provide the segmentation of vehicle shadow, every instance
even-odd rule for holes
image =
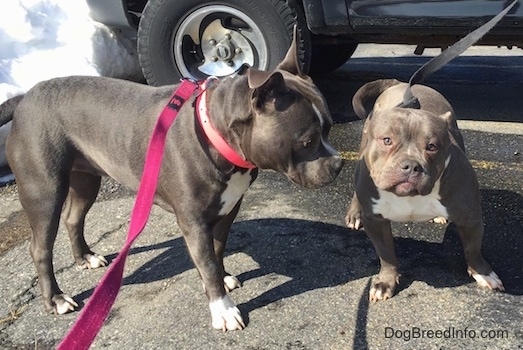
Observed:
[[[512,112],[523,109],[523,101],[519,96],[520,92],[518,88],[523,78],[523,56],[459,56],[429,76],[422,83],[434,88],[444,95],[451,103],[456,111],[459,119],[481,120],[491,120],[511,122],[521,122],[519,114]],[[428,56],[401,56],[399,57],[355,57],[348,60],[343,66],[332,72],[314,78],[315,83],[325,96],[335,122],[342,123],[358,120],[353,111],[351,102],[354,94],[362,85],[368,82],[380,79],[397,79],[404,82],[408,82],[413,73],[432,58]],[[503,104],[496,98],[485,98],[485,96],[502,96],[503,101],[511,101]],[[478,116],[477,110],[484,111]]]

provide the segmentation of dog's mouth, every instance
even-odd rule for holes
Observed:
[[[416,176],[411,176],[402,178],[389,184],[385,190],[389,191],[393,193],[398,196],[412,196],[421,195],[423,196],[429,194],[432,190],[432,182],[430,181],[430,177],[426,175],[419,174]]]
[[[409,181],[407,181],[396,184],[389,190],[398,196],[411,196],[420,195],[420,193],[418,189],[417,184]]]
[[[404,161],[393,166],[384,168],[379,168],[371,176],[379,189],[390,192],[398,196],[408,196],[427,195],[432,191],[433,183],[431,173],[426,167],[411,161]]]

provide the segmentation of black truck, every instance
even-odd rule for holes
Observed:
[[[426,47],[447,47],[497,14],[512,1],[500,0],[457,0],[451,1],[429,0],[257,0],[87,0],[93,19],[135,38],[141,67],[148,84],[161,85],[177,82],[182,77],[201,79],[211,76],[223,77],[232,74],[244,63],[260,69],[271,69],[280,61],[290,45],[292,29],[296,24],[300,34],[300,58],[305,71],[312,75],[333,71],[347,61],[360,43],[391,43],[417,45],[415,52],[420,53]],[[523,48],[523,8],[519,2],[486,37],[477,44]]]

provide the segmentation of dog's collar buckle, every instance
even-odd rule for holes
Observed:
[[[202,92],[198,97],[196,103],[196,114],[202,128],[210,143],[217,149],[219,153],[231,163],[240,168],[251,169],[257,168],[257,166],[240,156],[229,144],[211,124],[208,111],[206,104],[206,91],[204,88]]]

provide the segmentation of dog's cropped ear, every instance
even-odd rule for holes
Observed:
[[[299,55],[299,51],[298,51],[300,39],[299,36],[299,32],[295,24],[293,31],[293,39],[290,47],[286,54],[286,55],[282,62],[276,67],[281,70],[289,72],[296,75],[302,76],[303,74],[300,64]]]
[[[289,89],[285,82],[283,75],[279,72],[273,72],[264,83],[253,91],[252,96],[256,108],[261,109],[267,104],[272,104],[275,109],[282,110],[287,108],[294,98],[294,94],[289,94]]]
[[[246,71],[246,76],[247,74],[249,88],[254,89],[256,89],[260,87],[266,83],[273,74],[273,72],[269,72],[255,69],[251,68]]]

